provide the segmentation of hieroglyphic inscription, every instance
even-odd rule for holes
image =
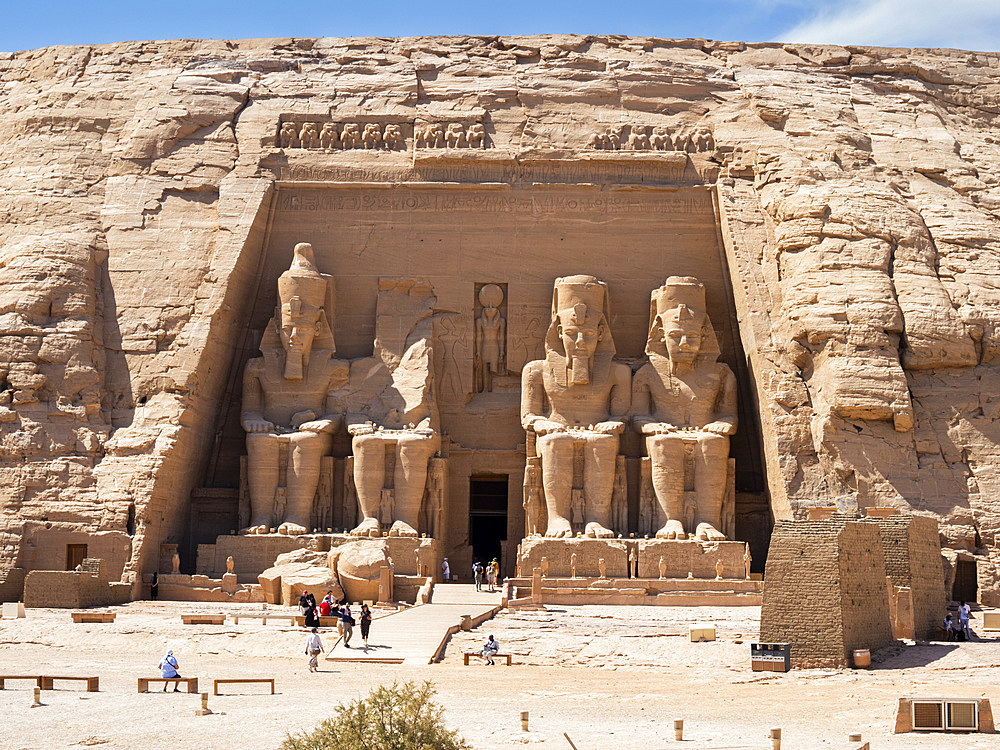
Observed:
[[[278,200],[278,210],[315,212],[338,211],[470,211],[482,213],[525,213],[533,215],[572,214],[613,214],[639,212],[653,214],[703,214],[712,210],[711,197],[706,190],[690,191],[682,195],[609,195],[602,193],[575,196],[559,195],[549,193],[533,194],[465,192],[458,190],[434,190],[351,191],[289,188],[282,190]]]

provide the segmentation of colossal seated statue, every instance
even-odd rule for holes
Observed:
[[[692,277],[671,277],[651,295],[649,334],[646,349],[649,360],[634,376],[632,388],[633,423],[645,437],[646,450],[650,458],[653,490],[666,523],[655,533],[658,538],[684,538],[688,532],[705,541],[723,541],[722,510],[728,474],[729,437],[737,430],[736,382],[730,367],[717,361],[720,350],[706,311],[705,287]],[[693,495],[695,504],[693,528],[685,529],[685,500]]]
[[[429,462],[441,445],[439,417],[433,389],[433,314],[436,301],[429,284],[411,279],[382,278],[379,282],[374,356],[351,362],[349,382],[335,395],[346,415],[345,421],[352,439],[354,483],[363,520],[351,532],[359,536],[380,536],[383,524],[389,524],[389,536],[418,536],[420,509],[427,485]],[[443,486],[435,491],[441,496]]]
[[[334,358],[335,348],[329,317],[333,311],[333,279],[317,271],[311,245],[302,243],[295,245],[291,266],[278,280],[279,303],[264,332],[260,346],[262,356],[249,360],[244,374],[241,424],[247,433],[248,471],[251,517],[246,533],[259,534],[277,526],[281,533],[298,534],[307,532],[320,475],[321,459],[330,452],[333,434],[341,423],[341,414],[330,394],[348,380],[348,363]]]
[[[555,279],[551,322],[545,337],[545,359],[528,362],[522,370],[521,422],[524,429],[535,436],[537,450],[541,457],[541,476],[548,517],[546,537],[568,537],[573,535],[571,516],[574,496],[583,499],[583,529],[588,537],[612,537],[610,513],[619,443],[630,401],[630,368],[612,361],[615,349],[609,326],[608,286],[594,277],[581,275]],[[574,471],[579,456],[582,471]]]

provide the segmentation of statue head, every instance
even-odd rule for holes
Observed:
[[[650,325],[646,348],[646,354],[667,356],[673,364],[694,364],[699,357],[710,356],[714,359],[719,355],[718,343],[706,312],[705,286],[695,278],[674,276],[667,279],[665,284],[652,292],[650,310]]]
[[[563,361],[568,381],[573,384],[586,384],[594,380],[601,380],[607,375],[615,348],[608,325],[609,311],[607,285],[593,276],[578,275],[557,278],[554,287],[551,322],[546,337],[547,357]]]
[[[324,348],[333,348],[333,342],[327,317],[324,310],[328,305],[327,297],[330,290],[328,277],[320,273],[316,267],[312,247],[309,243],[299,243],[294,247],[292,265],[278,278],[278,293],[279,303],[274,322],[281,345],[285,352],[285,365],[284,376],[292,381],[303,378],[303,365],[308,362],[313,346],[318,343]],[[262,348],[267,344],[262,340]]]

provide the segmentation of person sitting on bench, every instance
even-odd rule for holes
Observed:
[[[175,685],[174,692],[179,692],[179,680],[182,678],[178,671],[178,663],[173,654],[173,650],[168,650],[166,654],[160,662],[159,667],[161,670],[161,676],[164,680],[164,686],[161,692],[166,692],[170,679],[176,680]]]
[[[493,635],[491,634],[488,639],[482,650],[481,655],[487,665],[495,665],[493,658],[500,650],[498,641],[495,640]]]

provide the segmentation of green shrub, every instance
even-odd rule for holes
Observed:
[[[444,710],[431,700],[434,694],[432,684],[428,681],[419,686],[411,681],[399,686],[395,683],[390,687],[381,686],[371,691],[367,698],[340,705],[332,718],[326,720],[311,732],[288,737],[279,750],[467,750],[471,747],[455,732],[445,728],[441,717]]]

